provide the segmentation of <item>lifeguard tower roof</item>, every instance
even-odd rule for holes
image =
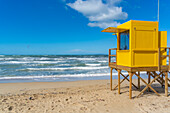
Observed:
[[[167,95],[168,82],[167,73],[169,70],[169,65],[167,65],[167,60],[166,58],[170,56],[168,55],[167,54],[167,50],[170,49],[170,48],[167,47],[167,31],[158,31],[158,22],[148,21],[143,21],[131,20],[127,22],[120,25],[116,27],[109,27],[101,31],[104,32],[115,33],[117,36],[117,48],[115,48],[109,49],[109,66],[111,69],[111,73],[113,69],[114,69],[118,71],[118,78],[120,79],[120,73],[126,80],[127,78],[121,73],[121,69],[122,70],[128,71],[128,76],[130,76],[130,87],[131,89],[132,81],[132,76],[135,75],[139,78],[138,87],[133,84],[136,88],[140,88],[140,78],[143,82],[143,80],[140,76],[140,71],[146,71],[148,75],[148,81],[150,81],[150,76],[155,77],[153,78],[161,83],[161,85],[165,84],[166,88],[165,87],[166,95]],[[149,89],[152,89],[155,93],[159,95],[149,84],[150,82],[147,84],[147,88],[144,89],[146,90],[149,86]],[[111,54],[112,49],[116,51],[116,55],[111,55]],[[111,61],[111,57],[115,57],[116,61]],[[159,74],[155,73],[159,70]],[[145,91],[143,91],[138,95],[140,95]],[[118,84],[120,85],[120,80],[119,80]],[[166,77],[164,81],[163,77]],[[120,87],[119,88],[119,94],[120,92]],[[111,79],[111,83],[112,83],[112,77]],[[162,79],[160,76],[163,76]],[[112,89],[112,85],[111,84],[111,89]],[[130,88],[130,92],[131,94],[131,90]],[[130,93],[130,97],[131,99],[131,95]]]

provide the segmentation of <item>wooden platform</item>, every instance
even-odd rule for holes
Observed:
[[[115,63],[114,62],[110,62],[109,65],[110,68],[124,70],[130,72],[146,71],[158,71],[158,67],[131,67],[118,65]],[[170,70],[169,67],[169,65],[164,65],[166,66],[162,66],[160,67],[160,71],[165,71],[165,72]]]

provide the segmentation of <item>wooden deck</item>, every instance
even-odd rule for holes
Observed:
[[[130,72],[146,71],[158,71],[158,67],[132,67],[117,65],[116,63],[112,62],[110,62],[109,65],[110,68],[124,70]],[[165,65],[164,67],[163,64],[160,68],[160,71],[165,71],[165,72],[170,70],[169,65]]]

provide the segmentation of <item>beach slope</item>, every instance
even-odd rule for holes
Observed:
[[[4,83],[0,84],[0,112],[16,112],[33,113],[31,112],[40,113],[44,112],[51,113],[90,113],[147,113],[168,113],[170,110],[170,97],[165,97],[163,89],[160,87],[156,87],[156,82],[155,85],[156,89],[161,95],[160,97],[156,96],[153,92],[147,92],[139,98],[131,99],[130,101],[128,94],[128,87],[129,83],[127,82],[121,85],[121,95],[117,94],[117,90],[113,91],[110,91],[110,87],[109,80],[87,80],[85,81],[63,82],[48,82],[18,83]],[[139,94],[139,91],[133,88],[133,96]],[[118,80],[114,80],[112,85],[116,85],[117,81]],[[135,84],[135,81],[137,84],[137,80],[133,80]]]

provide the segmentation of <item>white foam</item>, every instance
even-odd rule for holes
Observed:
[[[103,62],[104,63],[109,61],[96,61],[99,62]]]
[[[64,62],[66,61],[34,61],[29,63],[34,63],[47,64],[51,64]]]
[[[102,64],[86,64],[84,65],[91,66],[100,66]]]
[[[0,61],[6,61],[11,60],[16,61],[14,60],[19,61],[43,61],[48,60],[51,61],[49,60],[53,61],[52,60],[56,61],[61,60],[65,60],[62,58],[54,58],[40,57],[29,57],[15,58],[11,57],[7,57],[5,58],[0,58]]]
[[[15,58],[0,58],[0,61],[9,60],[13,60]]]
[[[0,64],[24,64],[25,63],[26,64],[31,63],[44,64],[52,64],[64,62],[66,61],[6,61],[4,62],[0,62]]]
[[[27,79],[42,78],[56,78],[60,77],[58,78],[63,77],[85,77],[100,76],[107,76],[110,74],[108,73],[101,73],[97,74],[74,74],[60,75],[56,75],[42,76],[23,76],[9,77],[0,77],[0,80],[4,80],[15,79]]]
[[[19,64],[28,63],[30,62],[22,61],[8,61],[6,62],[0,62],[0,64]]]
[[[0,77],[0,80],[5,80],[20,79],[37,79],[50,78],[54,78],[69,77],[95,77],[99,76],[97,77],[104,76],[110,76],[110,73],[96,73],[94,74],[73,74],[59,75],[51,75],[47,76],[43,75],[44,76],[22,76],[8,77]],[[118,75],[117,71],[116,73],[115,71],[112,75],[114,76]],[[122,72],[122,74],[126,74],[127,76],[128,72]],[[146,74],[146,72],[141,72],[141,74]]]
[[[106,69],[110,67],[107,66],[103,66],[99,67],[73,67],[59,68],[31,68],[21,69],[20,71],[28,70],[33,71],[41,71],[42,70],[47,71],[51,71],[55,70],[53,71],[58,70],[89,70],[102,69]]]
[[[96,60],[96,58],[83,58],[71,57],[72,58],[68,58],[66,59],[75,60]]]

